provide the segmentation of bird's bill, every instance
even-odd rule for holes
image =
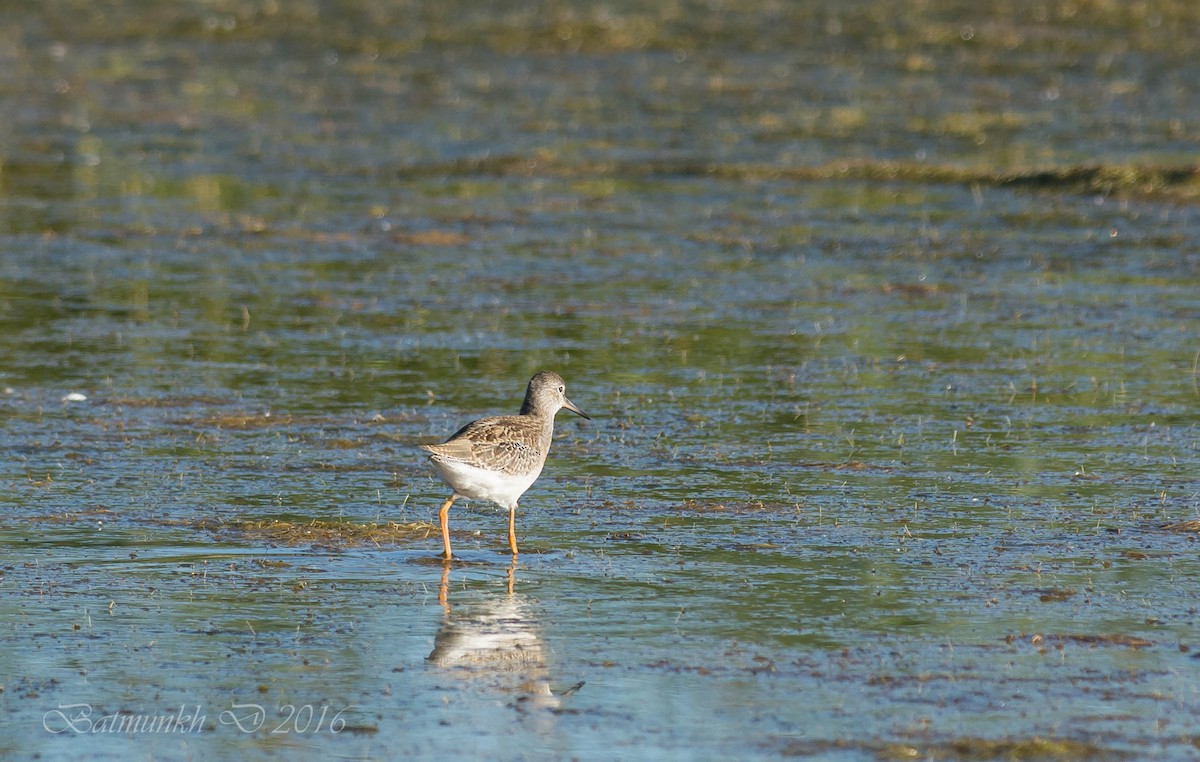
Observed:
[[[592,418],[584,412],[571,401],[564,398],[564,402],[563,407],[571,411],[588,420]]]

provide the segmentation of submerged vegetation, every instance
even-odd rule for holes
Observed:
[[[389,522],[379,524],[313,519],[297,520],[271,519],[218,521],[202,520],[196,523],[196,527],[210,532],[226,541],[285,546],[308,546],[329,550],[359,547],[381,547],[386,545],[407,544],[434,536],[438,531],[437,526],[428,522],[397,523]]]

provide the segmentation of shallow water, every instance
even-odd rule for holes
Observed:
[[[1196,531],[1162,526],[1200,519],[1197,176],[1196,10],[1190,3],[979,6],[937,1],[903,12],[883,3],[557,7],[547,12],[342,4],[109,3],[103,10],[65,1],[4,10],[0,70],[0,407],[4,414],[0,507],[0,753],[17,758],[714,758],[1192,758],[1199,736]],[[523,555],[509,567],[503,511],[471,502],[451,512],[458,563],[444,570],[434,521],[446,492],[416,448],[483,414],[515,412],[527,378],[542,367],[560,372],[591,423],[563,413],[546,473],[525,497],[517,520]],[[304,539],[305,525],[411,523],[410,540]],[[134,720],[169,715],[171,732],[148,732]],[[297,528],[289,537],[256,530],[268,522]]]

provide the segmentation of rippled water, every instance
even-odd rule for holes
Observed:
[[[489,9],[411,4],[54,3],[6,9],[0,44],[0,403],[0,752],[18,758],[478,758],[1189,759],[1200,736],[1196,651],[1200,440],[1200,253],[1195,162],[1197,10],[1189,3],[1102,4],[695,4]],[[592,422],[562,415],[546,473],[525,497],[517,520],[523,555],[510,567],[502,510],[461,501],[451,513],[457,564],[443,568],[435,518],[446,491],[416,448],[483,414],[516,412],[527,378],[541,368],[560,372]],[[170,716],[169,733],[133,723]]]

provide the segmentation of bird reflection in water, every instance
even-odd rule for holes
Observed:
[[[583,682],[557,694],[552,690],[546,656],[547,652],[530,600],[514,591],[516,563],[507,570],[507,588],[505,594],[487,597],[474,596],[467,602],[451,606],[449,591],[451,566],[447,564],[443,569],[438,599],[443,609],[442,621],[427,662],[477,686],[514,695],[514,706],[520,710],[560,710],[562,696],[569,696],[581,687]]]

